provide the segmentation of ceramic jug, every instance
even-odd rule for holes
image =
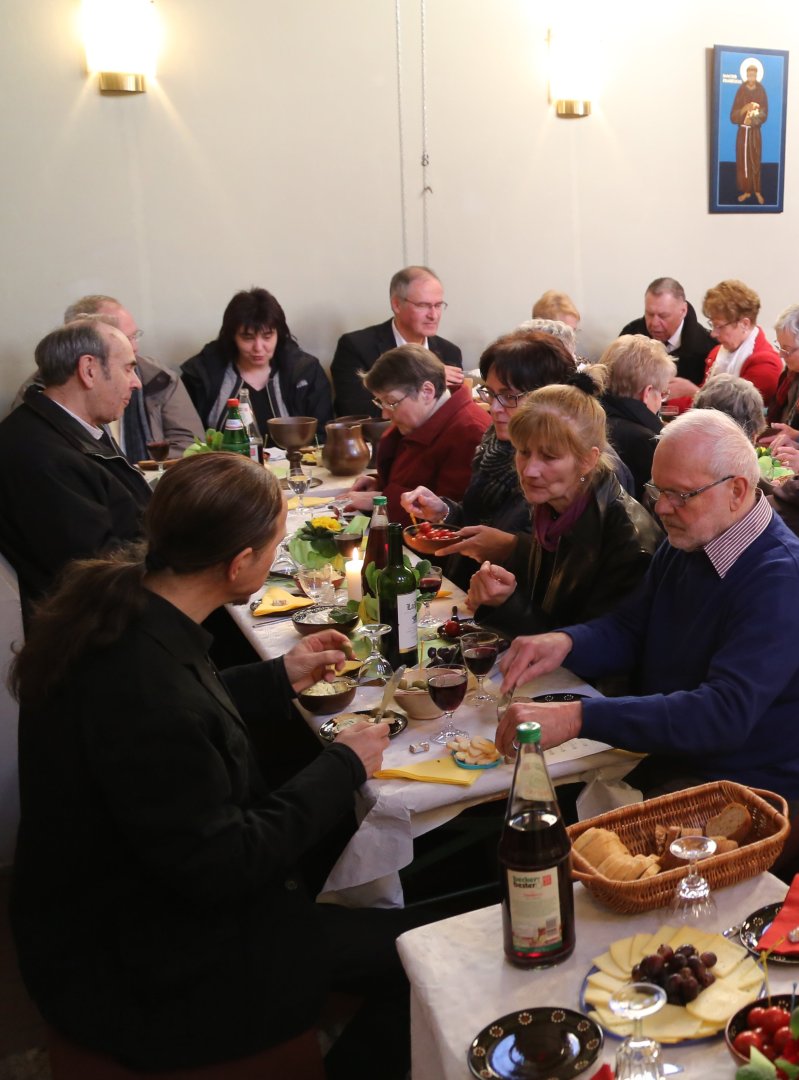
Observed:
[[[345,421],[333,421],[325,426],[326,438],[322,453],[323,464],[335,476],[355,476],[363,472],[370,458],[370,452],[364,440],[360,422]]]

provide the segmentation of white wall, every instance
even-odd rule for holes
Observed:
[[[0,9],[0,65],[2,184],[0,206],[0,411],[7,405],[40,337],[57,323],[66,304],[89,290],[123,298],[147,333],[143,350],[176,365],[216,333],[226,301],[238,288],[261,284],[276,292],[301,343],[328,363],[339,333],[387,316],[387,278],[403,263],[394,0],[156,0],[165,35],[157,85],[144,95],[106,98],[85,78],[77,27],[78,0],[4,0]],[[750,3],[673,0],[667,7],[612,0],[601,6],[602,24],[587,27],[602,61],[602,94],[589,120],[558,121],[547,102],[546,33],[552,17],[534,0],[426,0],[426,40],[430,170],[429,260],[444,279],[450,306],[441,329],[474,360],[489,339],[529,315],[530,301],[548,286],[568,290],[584,313],[585,346],[595,352],[641,309],[643,287],[654,275],[671,274],[682,280],[695,303],[721,277],[740,276],[760,292],[767,326],[783,306],[799,299],[789,268],[799,220],[793,185],[797,153],[789,132],[797,107],[795,87],[789,84],[786,212],[762,217],[707,214],[709,49],[716,43],[790,49],[799,37],[799,16],[780,0],[763,0],[754,19]],[[419,0],[401,0],[406,165],[408,261],[422,260],[421,194],[420,17]],[[580,19],[580,2],[550,8]]]

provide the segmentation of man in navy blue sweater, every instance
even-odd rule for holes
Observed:
[[[508,709],[497,735],[498,745],[507,752],[513,741],[516,725],[523,719],[540,721],[545,749],[579,735],[651,755],[630,777],[646,796],[721,778],[775,790],[790,801],[799,800],[799,650],[793,637],[799,605],[799,540],[777,517],[757,487],[759,471],[755,452],[742,430],[732,420],[713,409],[685,413],[664,429],[654,458],[650,491],[668,538],[656,552],[642,585],[611,614],[555,633],[515,639],[503,660],[503,691],[564,664],[587,680],[618,673],[628,673],[636,695],[551,705],[517,704]]]

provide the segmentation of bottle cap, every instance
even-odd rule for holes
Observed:
[[[227,401],[227,406],[229,407],[238,406],[240,403],[238,398],[229,398]]]
[[[374,497],[373,501],[373,505],[378,506],[383,506],[387,505],[387,497],[378,495]]]
[[[540,742],[541,728],[539,723],[532,721],[526,721],[519,724],[516,729],[516,738],[520,744]]]

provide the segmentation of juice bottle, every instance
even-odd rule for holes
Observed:
[[[381,571],[386,565],[388,557],[388,531],[387,498],[383,496],[374,496],[373,511],[368,533],[368,537],[364,556],[362,574],[362,585],[363,595],[376,595],[375,591],[369,586],[366,576],[366,570],[370,563],[374,563],[376,570]]]

